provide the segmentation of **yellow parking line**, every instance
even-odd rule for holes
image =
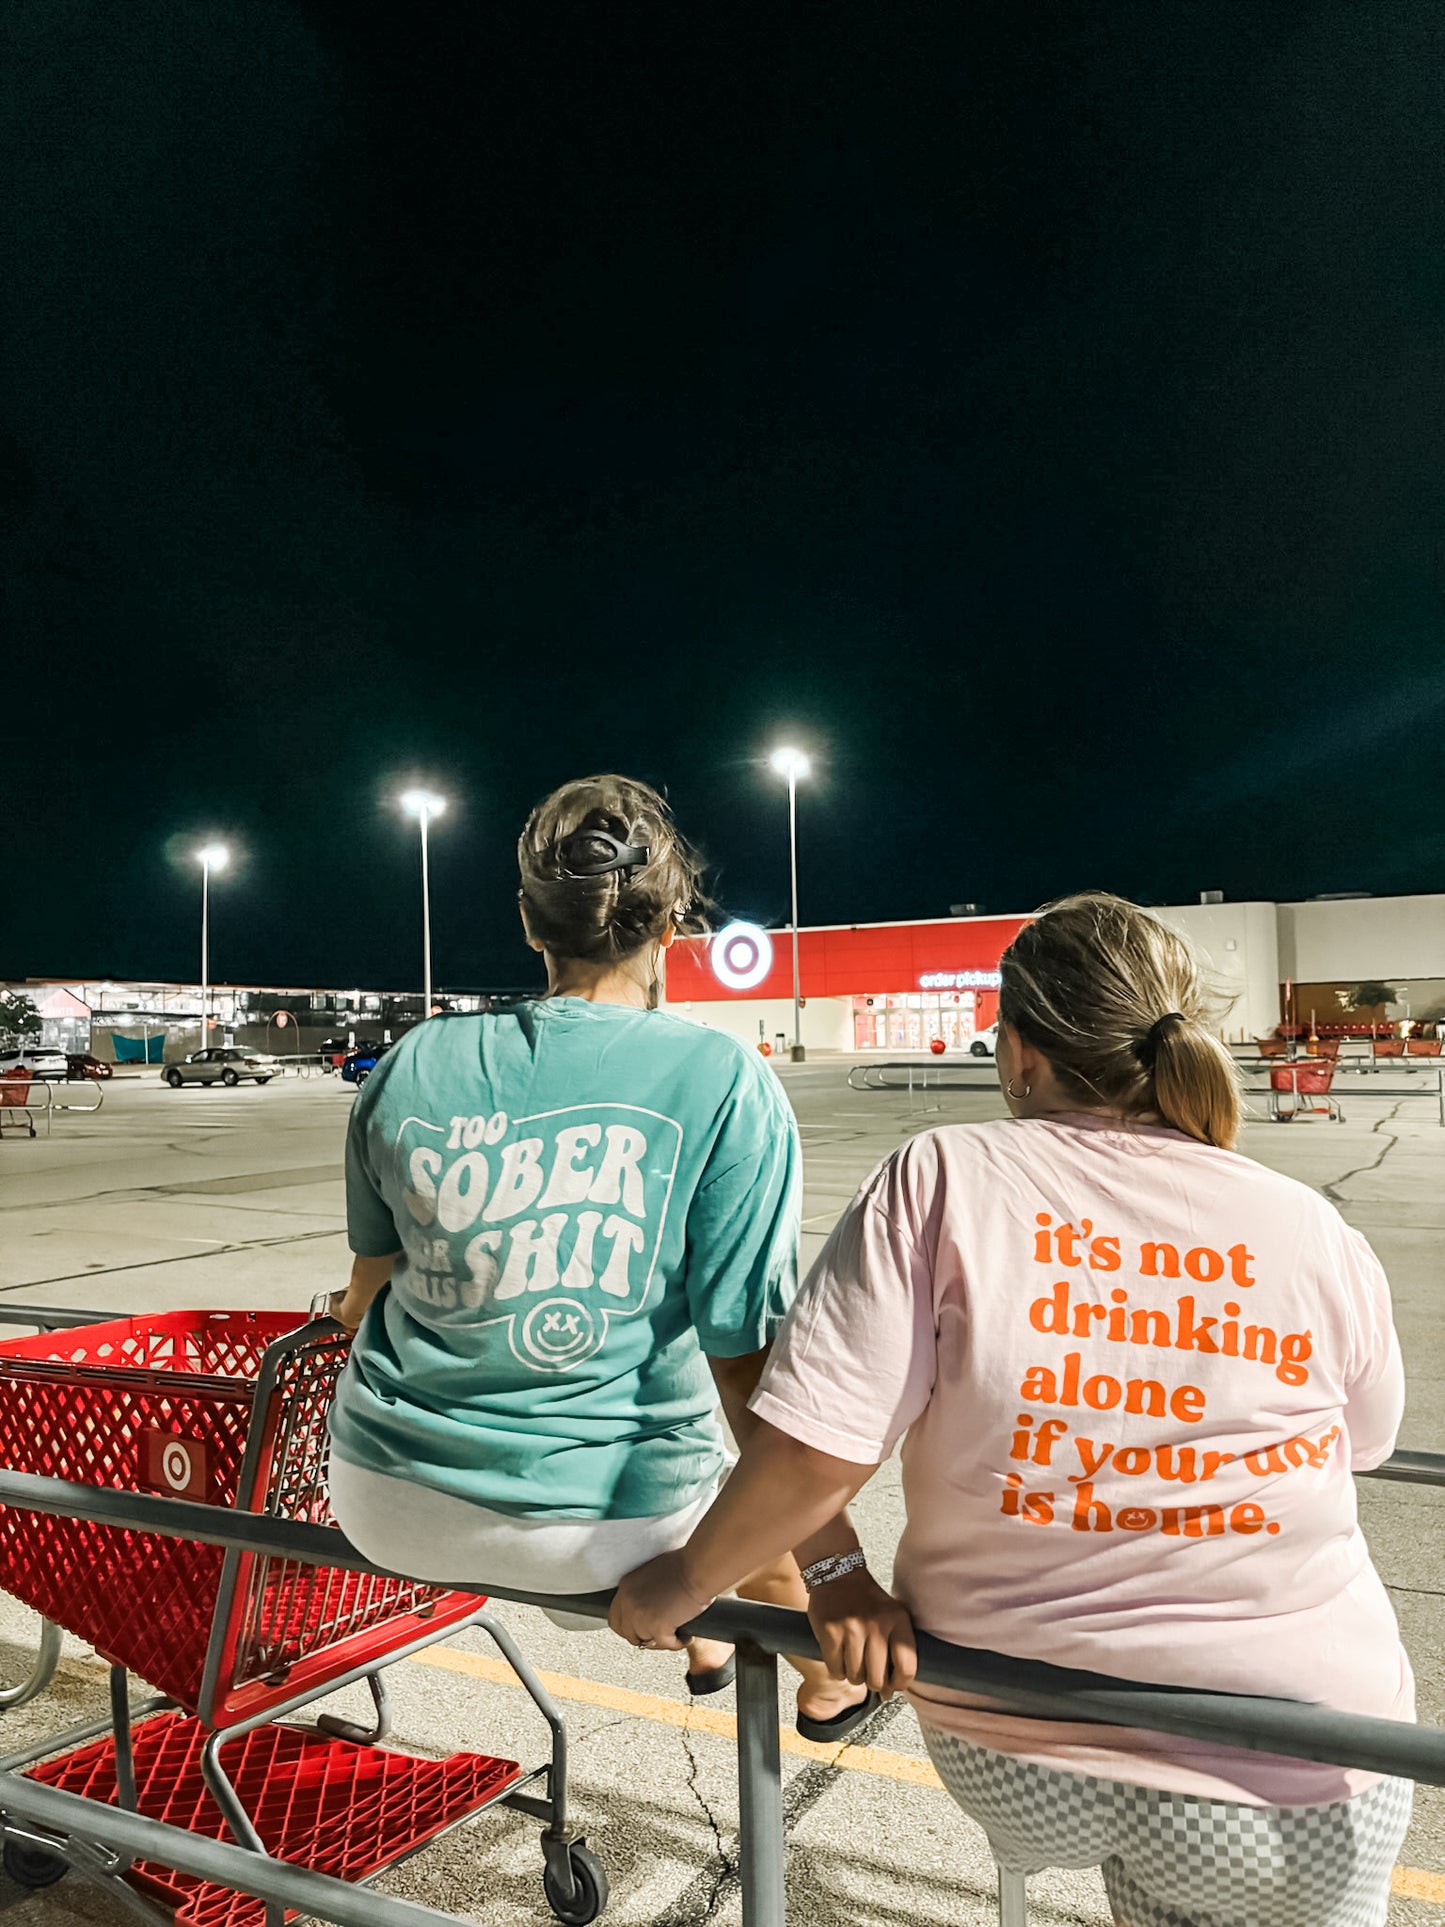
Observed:
[[[738,1727],[735,1714],[558,1673],[540,1672],[540,1680],[554,1697],[599,1707],[694,1731],[735,1739]],[[942,1783],[928,1760],[883,1749],[842,1743],[833,1746],[809,1742],[785,1726],[779,1735],[782,1752],[822,1762],[844,1769],[942,1790]],[[509,1664],[489,1656],[438,1646],[413,1655],[410,1663],[513,1686],[519,1684]],[[1397,1865],[1392,1876],[1392,1892],[1401,1896],[1445,1906],[1445,1875]]]
[[[1445,1906],[1445,1875],[1398,1865],[1393,1872],[1391,1886],[1394,1893],[1403,1897],[1413,1898]]]
[[[588,1704],[685,1729],[736,1739],[737,1716],[723,1711],[570,1676],[541,1671],[539,1676],[547,1690],[557,1698]],[[853,1770],[941,1789],[942,1784],[929,1761],[876,1748],[855,1746],[846,1742],[830,1745],[811,1742],[785,1727],[779,1735],[783,1752]],[[437,1646],[412,1655],[412,1663],[514,1686],[517,1678],[506,1663],[488,1656]]]

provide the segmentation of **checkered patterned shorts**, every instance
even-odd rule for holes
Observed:
[[[1391,1872],[1409,1822],[1414,1786],[1405,1780],[1384,1780],[1344,1803],[1311,1807],[1264,1807],[1209,1801],[1171,1792],[1048,1769],[979,1747],[925,1724],[928,1748],[947,1790],[985,1830],[1001,1867],[1020,1873],[1101,1865],[1114,1920],[1129,1927],[1385,1927]]]

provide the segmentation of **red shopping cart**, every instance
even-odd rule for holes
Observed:
[[[1343,1123],[1343,1111],[1331,1088],[1338,1064],[1332,1058],[1314,1060],[1298,1059],[1284,1065],[1271,1065],[1270,1070],[1270,1116],[1274,1121],[1289,1122],[1300,1116],[1323,1115]],[[1281,1101],[1286,1095],[1290,1101],[1286,1104]]]
[[[366,1880],[484,1808],[501,1802],[543,1819],[544,1892],[557,1918],[584,1927],[606,1904],[606,1876],[589,1848],[567,1831],[565,1725],[511,1636],[474,1594],[11,1508],[0,1508],[0,1573],[6,1590],[93,1646],[111,1666],[111,1720],[53,1738],[4,1763],[45,1783],[243,1845],[350,1880]],[[327,1410],[350,1343],[333,1322],[265,1312],[186,1311],[136,1317],[0,1343],[0,1461],[6,1469],[125,1490],[159,1493],[316,1525],[332,1525],[326,1490]],[[530,1771],[513,1761],[463,1752],[437,1762],[384,1747],[390,1715],[381,1669],[468,1625],[485,1630],[515,1670],[552,1730],[551,1759]],[[48,1885],[72,1863],[101,1883],[125,1879],[129,1906],[184,1927],[263,1927],[263,1902],[145,1862],[113,1872],[85,1842],[43,1839],[6,1821],[0,1780],[4,1867],[26,1886]],[[277,1724],[340,1686],[365,1680],[377,1714],[372,1730],[324,1715],[311,1728]],[[162,1695],[133,1711],[126,1683],[132,1671]]]

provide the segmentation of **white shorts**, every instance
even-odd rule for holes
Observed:
[[[540,1593],[571,1594],[610,1590],[636,1566],[683,1545],[716,1496],[717,1484],[710,1485],[688,1507],[659,1517],[609,1520],[521,1518],[503,1514],[416,1483],[358,1468],[332,1454],[329,1471],[331,1507],[346,1536],[367,1558],[388,1569],[421,1580],[487,1589],[492,1584]],[[559,1623],[578,1629],[603,1623],[566,1613],[549,1615]]]

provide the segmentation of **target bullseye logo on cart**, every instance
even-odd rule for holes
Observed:
[[[710,945],[709,958],[713,974],[725,988],[742,991],[756,988],[769,974],[773,959],[773,947],[770,935],[758,925],[739,920],[728,924],[714,936]]]
[[[194,1498],[207,1498],[211,1484],[211,1453],[206,1441],[183,1437],[152,1428],[143,1435],[143,1463],[142,1482],[150,1489],[166,1496]]]

